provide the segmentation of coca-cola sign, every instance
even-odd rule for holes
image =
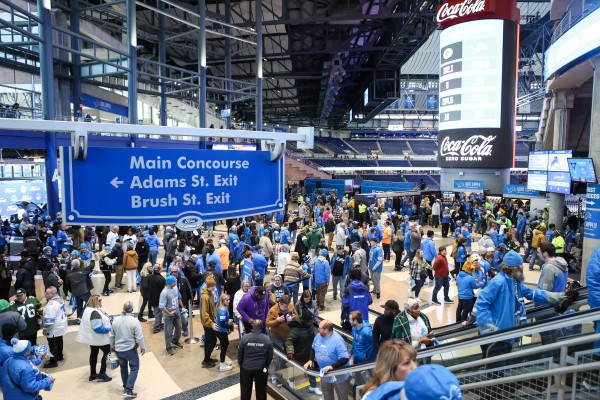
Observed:
[[[489,14],[494,14],[494,0],[449,0],[438,7],[436,18],[437,23],[442,26],[445,27],[464,21],[476,19]]]
[[[448,136],[443,139],[440,148],[440,156],[474,157],[491,156],[493,148],[492,143],[496,138],[495,136],[474,135],[465,140],[451,140]]]

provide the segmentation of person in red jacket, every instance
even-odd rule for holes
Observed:
[[[438,293],[441,287],[445,288],[444,289],[444,303],[453,303],[449,296],[449,272],[448,261],[446,257],[447,252],[446,247],[440,246],[438,250],[438,254],[433,263],[432,267],[434,272],[435,284],[432,296],[432,303],[434,304],[441,305],[437,298]]]

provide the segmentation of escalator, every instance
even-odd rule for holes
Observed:
[[[600,366],[600,358],[594,348],[594,341],[600,341],[600,335],[594,333],[593,321],[600,320],[600,310],[583,310],[587,305],[587,289],[581,288],[579,298],[564,315],[557,315],[552,307],[539,307],[532,304],[527,305],[527,323],[511,329],[482,335],[474,325],[465,327],[454,324],[436,330],[436,337],[441,345],[418,350],[418,359],[422,362],[441,364],[452,370],[460,380],[466,399],[496,399],[515,398],[519,399],[564,398],[583,399],[600,398],[600,381],[598,370]],[[319,378],[319,371],[304,370],[303,366],[292,360],[287,360],[283,349],[275,349],[275,358],[283,358],[287,363],[286,368],[277,371],[276,380],[269,384],[270,393],[275,397],[290,399],[321,399],[309,391],[307,374]],[[374,363],[364,363],[337,369],[328,374],[333,376],[352,372],[352,398],[359,399],[359,393],[363,383],[369,378]],[[513,341],[511,353],[485,359],[484,352],[488,346],[505,341]],[[339,327],[335,327],[345,340],[350,350],[352,342],[351,335]],[[502,391],[493,385],[496,381],[500,387],[509,389]],[[294,382],[291,386],[289,378]]]

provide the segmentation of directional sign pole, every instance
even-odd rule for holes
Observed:
[[[194,336],[194,331],[192,317],[192,302],[193,301],[189,300],[188,309],[188,321],[189,337],[183,341],[187,344],[197,344],[200,340],[200,339]]]

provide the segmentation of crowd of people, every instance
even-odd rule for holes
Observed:
[[[37,216],[22,224],[23,248],[15,285],[17,296],[6,309],[0,302],[0,322],[24,308],[32,312],[29,320],[5,323],[23,340],[35,346],[38,329],[43,329],[51,355],[42,367],[51,369],[64,360],[62,339],[67,328],[66,298],[74,303],[80,328],[76,340],[90,346],[90,380],[111,381],[106,372],[106,359],[113,350],[120,364],[125,397],[136,397],[133,391],[139,365],[138,351],[145,352],[141,324],[151,319],[151,332],[165,334],[165,354],[173,357],[182,346],[181,337],[188,336],[190,312],[198,306],[203,333],[204,357],[200,366],[229,372],[234,367],[226,357],[230,333],[237,329],[240,339],[238,350],[242,400],[250,399],[253,383],[258,400],[265,398],[270,367],[273,382],[282,382],[286,360],[279,357],[271,367],[274,347],[306,368],[321,373],[320,388],[313,374],[308,374],[309,391],[326,399],[348,398],[351,374],[327,374],[351,363],[377,362],[372,374],[355,374],[355,384],[364,383],[368,399],[374,399],[388,381],[402,381],[416,365],[415,351],[437,343],[430,321],[420,308],[423,300],[441,307],[455,301],[448,295],[452,280],[458,288],[456,322],[476,323],[482,333],[510,328],[524,319],[524,298],[540,304],[555,304],[563,298],[569,270],[578,270],[578,255],[572,250],[580,247],[579,220],[569,213],[563,233],[548,223],[548,212],[529,210],[525,204],[507,202],[496,204],[476,195],[466,196],[461,193],[451,203],[443,206],[442,199],[424,198],[420,206],[407,215],[376,203],[368,205],[332,195],[299,199],[298,208],[284,221],[250,218],[225,221],[228,234],[186,232],[167,226],[159,240],[158,226],[66,227],[58,213],[55,219]],[[381,280],[384,263],[393,261],[393,271],[409,270],[410,297],[401,307],[394,293],[382,293]],[[112,321],[102,307],[102,298],[116,291],[141,292],[142,304],[136,316],[132,302],[125,303],[122,316]],[[340,301],[340,325],[354,337],[350,350],[330,320],[320,318],[318,313],[330,311],[325,299],[331,287],[333,301]],[[523,264],[544,266],[535,291],[523,284]],[[42,273],[47,303],[44,308],[36,298],[34,276]],[[389,298],[382,307],[384,312],[371,323],[369,305],[383,296]],[[103,273],[105,281],[100,295],[93,295],[90,275]],[[454,236],[453,245],[435,247],[435,229],[441,228],[441,237]],[[486,356],[509,352],[512,344],[489,346]],[[424,285],[434,285],[432,299],[419,298]],[[4,259],[0,259],[0,273],[13,277]],[[286,383],[294,389],[296,379],[289,377]],[[219,359],[211,358],[214,349],[220,349]],[[523,310],[516,321],[512,310]],[[1,293],[3,300],[9,300],[3,285]],[[164,253],[162,263],[157,259],[161,247]],[[408,391],[408,378],[406,386],[389,389]],[[96,362],[102,350],[99,372]],[[471,245],[478,239],[478,251]],[[405,204],[399,211],[408,212]]]

